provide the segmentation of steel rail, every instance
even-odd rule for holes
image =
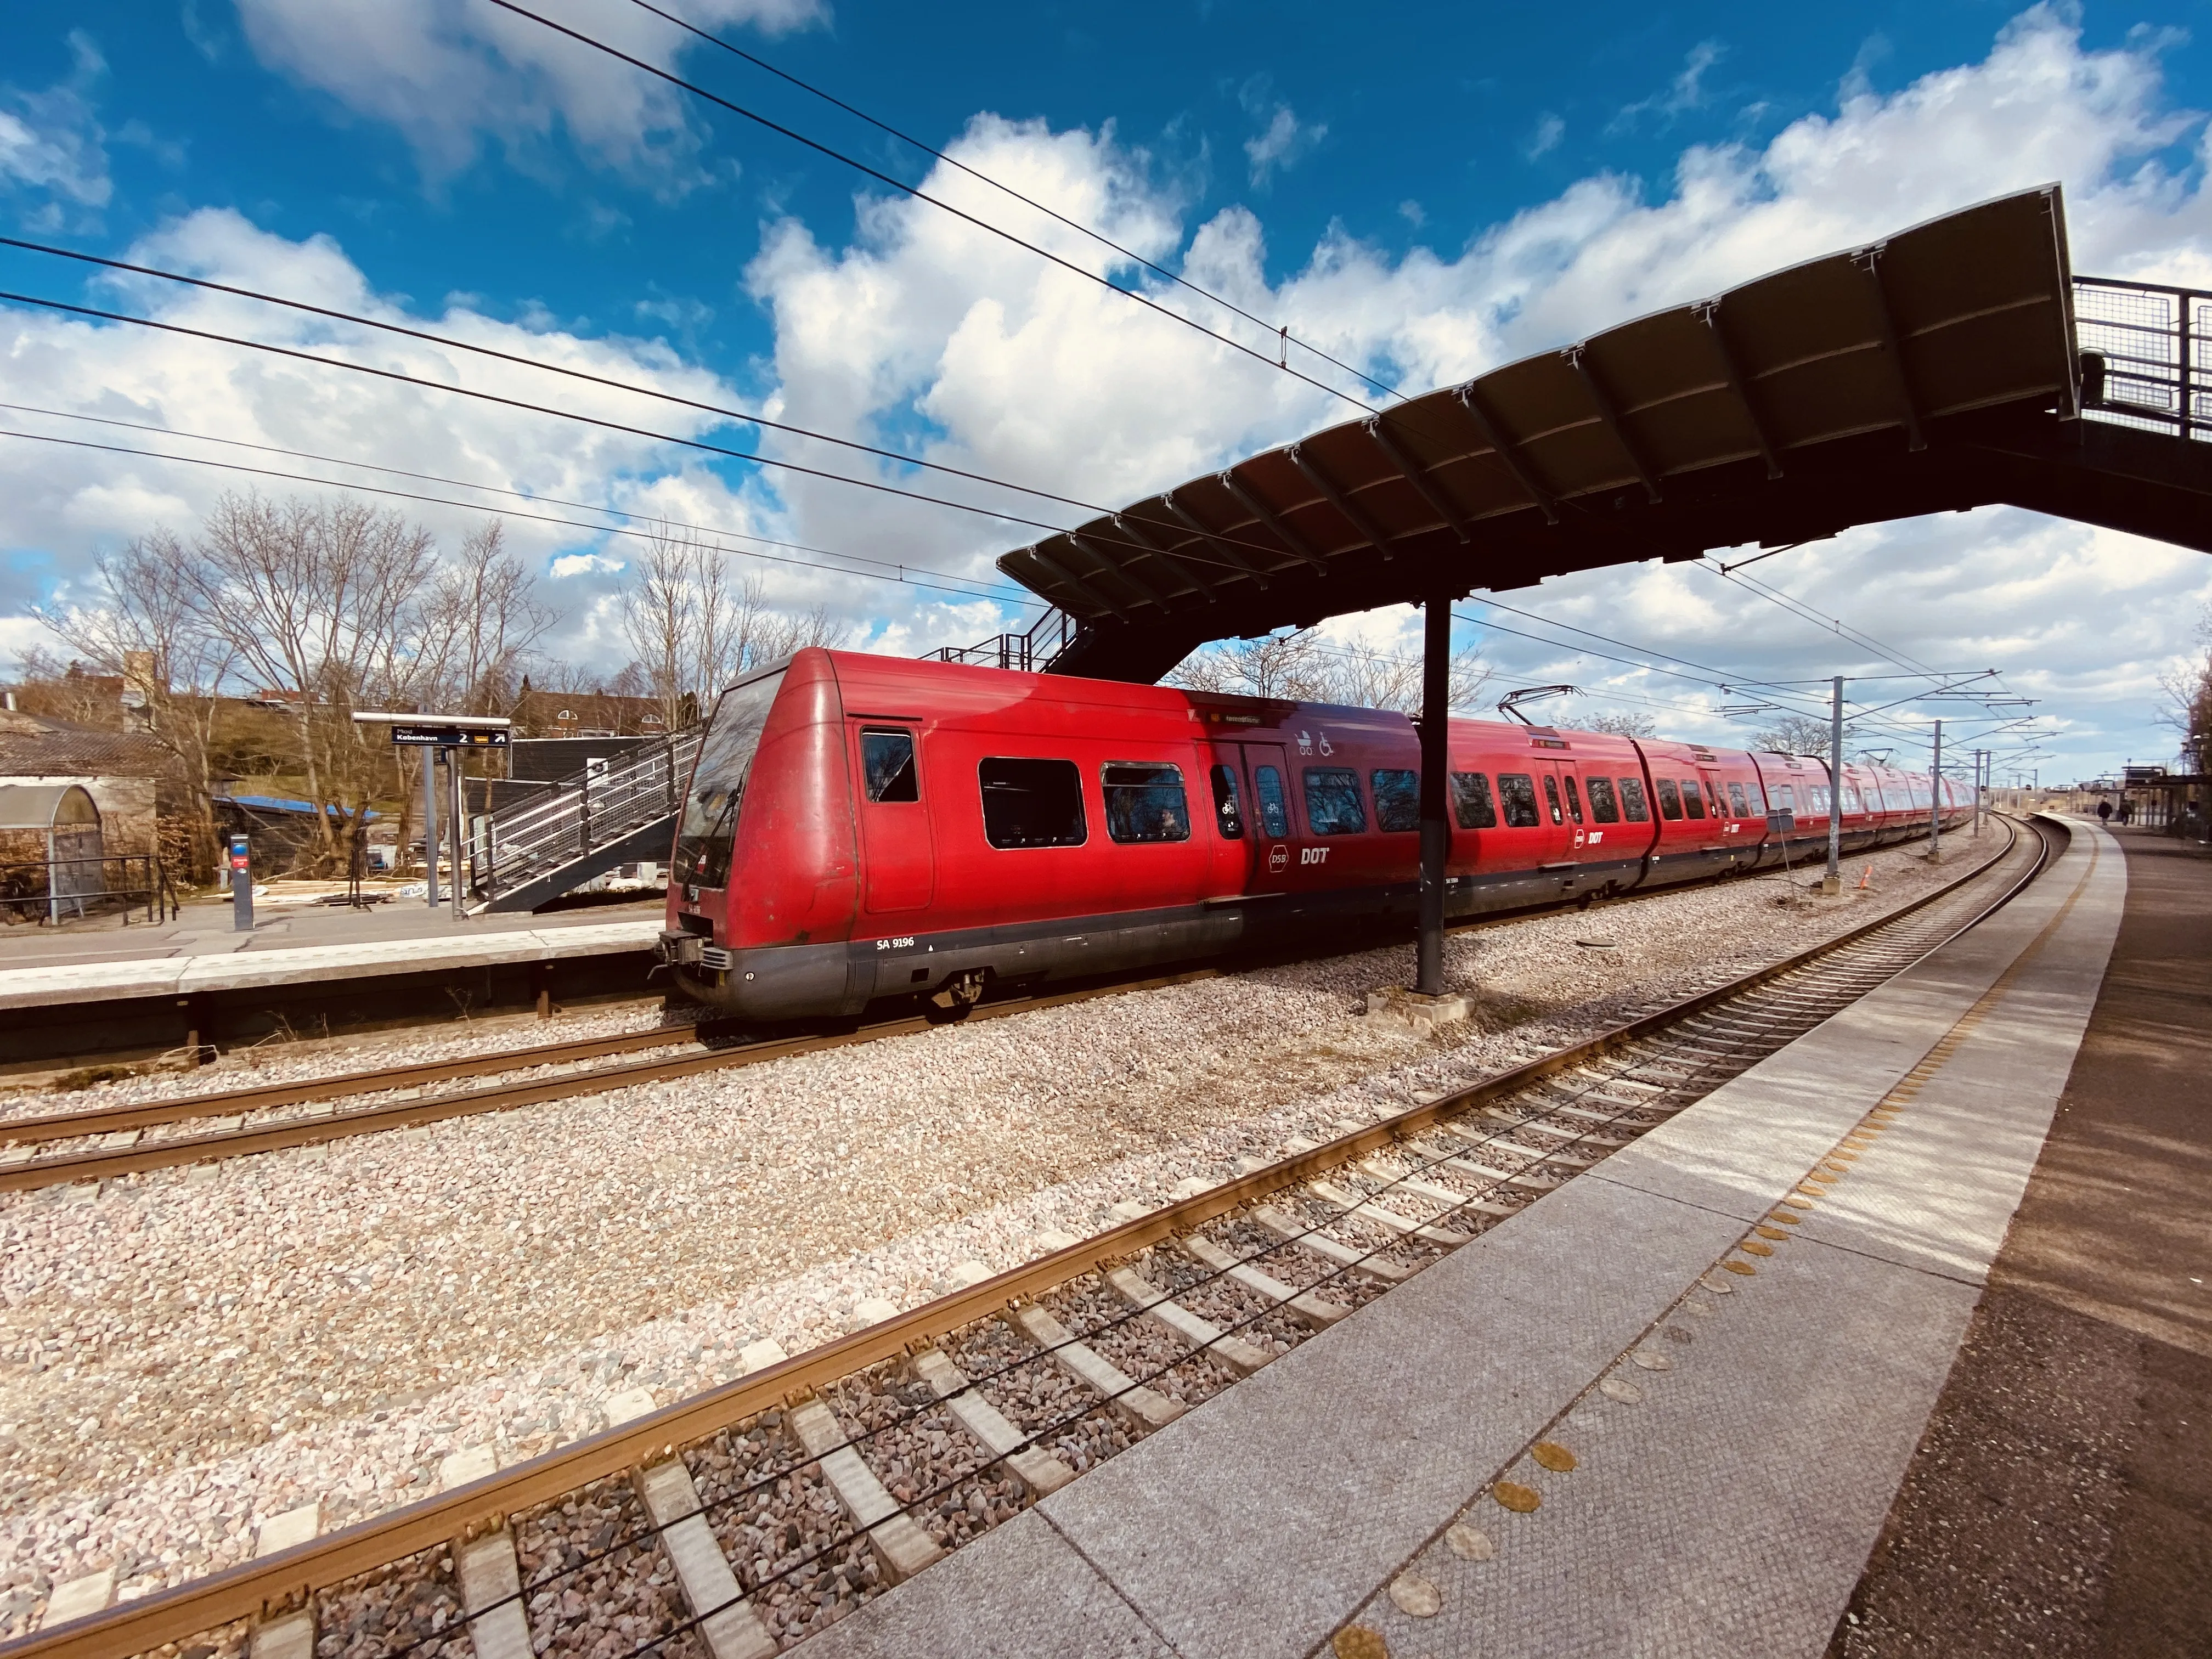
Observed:
[[[726,1428],[988,1317],[1009,1303],[1029,1298],[1239,1209],[1253,1200],[1388,1146],[1396,1140],[1644,1039],[1720,1003],[1834,954],[1957,893],[1999,864],[2018,844],[2017,828],[2002,849],[1951,881],[1888,915],[1574,1045],[1444,1095],[788,1359],[470,1484],[295,1547],[0,1646],[0,1659],[116,1659],[305,1602],[317,1590],[505,1523],[507,1517],[675,1452]],[[2003,908],[2049,866],[2057,835],[2031,823],[2042,845],[2033,862],[1996,898],[1911,958],[1922,961]],[[1886,980],[1912,963],[1887,969]]]
[[[300,1117],[120,1148],[94,1150],[0,1167],[0,1191],[21,1190],[121,1176],[224,1158],[249,1156],[462,1116],[495,1112],[719,1070],[731,1069],[930,1030],[927,1017],[912,1016],[867,1024],[848,1032],[811,1034],[675,1054],[424,1098],[395,1101],[324,1116]],[[1219,976],[1220,969],[1207,968],[1115,984],[1007,1000],[975,1009],[970,1021]],[[223,1114],[222,1109],[179,1115],[172,1101],[114,1109],[124,1115],[154,1113],[140,1121],[162,1123]],[[556,1062],[554,1059],[531,1059],[528,1050],[483,1057],[479,1072],[501,1072]],[[21,1125],[54,1122],[54,1119],[0,1121],[0,1138],[17,1137]],[[378,1075],[368,1092],[404,1086]],[[585,1046],[615,1039],[586,1039]]]
[[[702,1041],[681,1026],[545,1044],[511,1050],[64,1113],[0,1119],[0,1144],[44,1142],[174,1124],[369,1094]],[[395,1116],[383,1108],[318,1119],[322,1133],[306,1138],[242,1146],[223,1137],[257,1134],[259,1127],[195,1136],[155,1146],[216,1149],[215,1156],[242,1156],[464,1114],[428,1109],[439,1102],[409,1102],[410,1111]],[[981,1003],[969,1020],[1214,976],[1230,969],[1209,968]],[[12,1175],[28,1167],[48,1172],[64,1166],[61,1158],[0,1169],[0,1191],[22,1189],[198,1161],[198,1155],[130,1165],[119,1151],[104,1164],[91,1155],[70,1174],[52,1179],[16,1181]],[[728,1046],[716,1050],[732,1066],[811,1051],[787,1045],[832,1040],[792,1037]],[[1570,908],[1572,900],[1449,921],[1449,932],[1471,932],[1509,925]],[[1698,881],[1614,895],[1598,902],[1610,907],[1758,877],[1726,872]],[[918,1017],[878,1022],[836,1040],[904,1035],[925,1023]],[[503,1100],[496,1090],[451,1097],[475,1101],[469,1111],[495,1111],[533,1103]],[[655,1080],[647,1075],[625,1076],[611,1068],[590,1075],[609,1079],[608,1088]]]
[[[78,1111],[0,1120],[0,1139],[48,1140],[216,1117],[630,1052],[696,1042],[696,1027],[678,1025],[381,1068],[369,1073],[341,1073]]]

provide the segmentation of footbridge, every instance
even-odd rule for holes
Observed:
[[[2212,293],[2073,276],[2058,185],[1992,201],[1608,330],[1269,450],[1002,556],[999,567],[1077,622],[1051,672],[1153,681],[1200,644],[1384,605],[1528,586],[1551,575],[1656,558],[1687,561],[1716,548],[1805,543],[1863,524],[2004,503],[2212,551]]]
[[[1072,618],[1047,671],[1124,680],[1155,681],[1199,645],[1397,602],[1425,607],[1425,706],[1445,702],[1450,603],[1477,589],[1507,590],[1571,572],[1745,545],[1778,547],[1828,538],[1854,526],[2004,503],[2212,552],[2212,293],[2073,275],[2060,187],[2053,185],[1998,198],[1635,320],[1273,448],[1001,556],[999,567]],[[1445,815],[1443,721],[1423,721],[1421,988],[1440,990]]]

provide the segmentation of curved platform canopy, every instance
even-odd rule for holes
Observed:
[[[2179,434],[2082,419],[2082,374],[2061,192],[2054,184],[1944,216],[1872,245],[1796,265],[1693,304],[1667,309],[1264,453],[1001,557],[999,568],[1079,620],[1075,638],[1051,660],[1052,672],[1155,680],[1199,644],[1376,606],[1528,586],[1554,574],[1757,543],[1771,547],[1824,538],[1856,524],[2007,502],[2212,550],[2212,445],[2188,441],[2191,383],[2183,357]],[[2101,394],[2100,359],[2090,359],[2093,398]]]

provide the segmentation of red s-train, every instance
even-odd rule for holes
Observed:
[[[1332,943],[1358,925],[1416,915],[1419,736],[1404,714],[810,649],[732,688],[720,697],[685,793],[660,953],[686,992],[721,1013],[758,1020],[857,1012],[879,997],[921,994],[957,1014],[993,981],[1031,983],[1215,955],[1243,946]],[[1824,854],[1831,779],[1821,761],[1581,732],[1455,719],[1449,735],[1451,826],[1446,913],[1453,918],[1689,881]],[[1843,846],[1850,851],[1917,834],[1930,817],[1929,779],[1884,767],[1844,768]],[[1947,822],[1971,810],[1947,783]]]

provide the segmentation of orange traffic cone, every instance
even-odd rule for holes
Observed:
[[[1857,884],[1858,890],[1864,890],[1870,889],[1871,863],[1864,867],[1860,882]]]

